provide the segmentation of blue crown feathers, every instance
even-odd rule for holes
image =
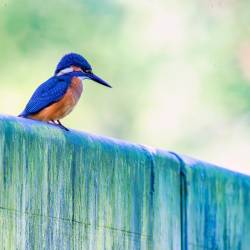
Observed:
[[[82,56],[76,53],[70,53],[65,55],[64,55],[59,62],[57,66],[55,71],[55,75],[61,71],[62,70],[71,66],[76,66],[81,68],[85,71],[86,70],[92,70],[92,68],[91,66],[86,59]]]

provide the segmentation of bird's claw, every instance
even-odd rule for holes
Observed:
[[[62,124],[59,120],[57,120],[58,124],[58,126],[67,131],[68,131],[70,130],[63,125]]]
[[[57,122],[57,123],[53,120],[49,121],[48,122],[48,123],[56,126],[66,131],[71,131],[63,125],[62,124],[58,119]]]
[[[62,125],[58,124],[57,125],[57,126],[66,131],[71,131],[69,129]]]

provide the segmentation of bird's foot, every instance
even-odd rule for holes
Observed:
[[[68,131],[70,130],[63,125],[62,124],[60,121],[61,120],[57,120],[59,127],[60,127],[65,130]]]
[[[52,120],[50,121],[48,121],[48,123],[56,126],[61,128],[62,129],[66,131],[68,131],[70,130],[63,125],[62,124],[58,119],[56,124],[56,121]]]

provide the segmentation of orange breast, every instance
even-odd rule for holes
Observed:
[[[74,77],[70,86],[65,94],[62,99],[61,99],[57,102],[47,107],[35,114],[31,116],[30,117],[30,118],[38,120],[45,121],[57,120],[61,119],[70,113],[73,109],[79,100],[83,89],[82,82],[79,78],[75,77]]]

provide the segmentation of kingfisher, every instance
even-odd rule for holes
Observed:
[[[93,73],[92,68],[88,61],[81,55],[76,53],[70,53],[63,56],[57,65],[56,69],[53,76],[39,86],[34,92],[22,113],[18,116],[20,117],[32,119],[54,124],[67,131],[69,130],[59,121],[71,112],[79,100],[83,90],[83,80],[88,79],[92,80],[107,87],[111,88],[111,86],[105,81]]]

